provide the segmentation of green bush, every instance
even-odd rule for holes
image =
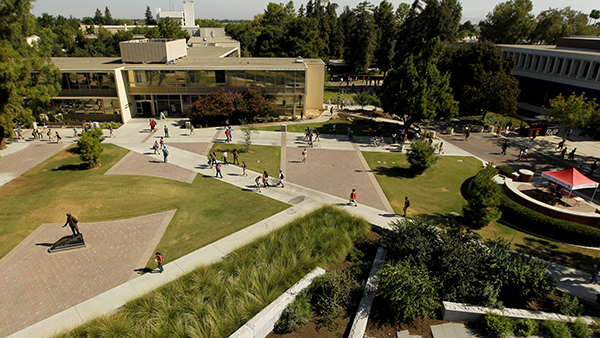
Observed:
[[[546,335],[551,338],[571,338],[572,336],[568,327],[566,323],[552,320],[548,320],[546,321],[542,321],[540,325],[540,331]]]
[[[351,293],[354,288],[358,286],[356,281],[348,270],[331,272],[315,278],[308,289],[308,293],[311,305],[316,315],[321,317],[321,321],[324,326],[333,331],[339,329],[339,319],[346,314],[346,310],[350,304],[351,298]]]
[[[77,143],[80,158],[88,168],[92,168],[98,166],[100,157],[103,151],[103,147],[100,143],[105,139],[102,135],[102,129],[93,129],[86,132],[83,132],[81,137]]]
[[[496,169],[498,169],[499,173],[507,177],[511,177],[510,176],[514,171],[513,169],[507,166],[497,166]]]
[[[591,335],[591,331],[588,324],[581,318],[577,318],[576,320],[568,325],[571,333],[573,337],[583,338],[587,338]]]
[[[556,305],[559,313],[568,316],[573,317],[577,317],[581,315],[584,311],[584,307],[579,301],[577,297],[571,296],[565,294],[562,296],[557,298]]]
[[[483,322],[484,328],[486,332],[490,337],[495,338],[504,338],[513,333],[514,328],[512,320],[507,317],[488,312],[484,316]]]
[[[364,258],[365,256],[365,255],[361,250],[357,249],[353,249],[348,255],[348,260],[351,262],[358,262]]]
[[[473,180],[473,188],[467,195],[467,204],[463,208],[464,219],[472,226],[476,228],[481,228],[500,219],[501,215],[499,207],[501,194],[499,186],[492,178],[497,174],[498,170],[494,168],[490,165],[478,173]]]
[[[538,325],[537,321],[536,321],[532,319],[517,319],[519,320],[515,320],[514,327],[514,334],[517,336],[529,337],[537,333]]]
[[[104,122],[100,123],[100,128],[103,129],[108,129],[112,126],[113,129],[119,129],[122,124],[123,123],[112,121],[108,122]]]
[[[437,294],[434,286],[435,281],[429,277],[427,269],[424,265],[412,266],[408,263],[402,262],[398,262],[394,264],[386,264],[380,272],[380,279],[377,294],[382,297],[400,320],[405,321],[411,320],[414,318],[434,318],[434,311],[440,306],[436,300]]]
[[[301,294],[295,299],[293,303],[289,304],[282,314],[279,320],[275,323],[274,330],[278,333],[289,333],[296,330],[308,322],[311,316],[311,308],[309,300],[305,294]]]
[[[503,195],[501,197],[500,209],[502,213],[502,220],[517,225],[525,230],[558,240],[574,244],[590,246],[600,246],[600,229],[577,223],[554,218],[535,211],[523,206],[507,197]]]
[[[423,172],[437,161],[437,157],[433,155],[435,154],[435,149],[427,140],[423,139],[412,141],[411,148],[407,155],[407,160],[410,165],[410,170],[416,174],[421,174]]]

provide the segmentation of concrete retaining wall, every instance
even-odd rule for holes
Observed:
[[[316,268],[274,301],[229,337],[230,338],[264,338],[274,329],[274,325],[288,305],[293,302],[299,293],[310,285],[315,277],[325,274],[325,270],[321,268]]]

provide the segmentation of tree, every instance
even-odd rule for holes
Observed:
[[[533,6],[531,0],[510,0],[506,2],[498,4],[494,9],[493,13],[488,13],[485,20],[479,22],[480,32],[481,39],[490,41],[496,43],[514,44],[521,43],[531,35],[536,25],[534,17],[531,13]]]
[[[581,128],[582,130],[580,134],[586,136],[590,137],[595,140],[600,140],[600,110],[595,110],[590,116],[587,121],[585,125]]]
[[[385,0],[383,0],[374,11],[374,19],[377,29],[376,44],[374,52],[374,56],[375,62],[379,69],[385,73],[392,67],[395,37],[396,37],[396,24],[395,15],[393,11],[393,5]]]
[[[184,39],[184,37],[187,41],[190,37],[188,33],[182,29],[179,23],[173,20],[168,17],[160,20],[158,24],[158,33],[160,38],[169,39]]]
[[[589,15],[590,19],[593,19],[594,21],[594,26],[596,23],[597,19],[600,19],[600,11],[596,9],[593,9]]]
[[[435,311],[439,306],[437,300],[437,293],[434,285],[436,281],[430,278],[427,269],[424,265],[414,266],[407,262],[398,262],[394,264],[387,263],[380,272],[380,280],[377,291],[378,295],[385,299],[390,308],[399,319],[404,322],[409,321],[415,318],[433,318]]]
[[[238,107],[236,107],[238,118],[243,119],[247,119],[252,120],[259,116],[266,116],[275,112],[276,106],[275,98],[269,96],[259,91],[255,90],[247,90],[243,95],[243,103]]]
[[[309,58],[317,58],[321,55],[321,51],[327,46],[319,33],[318,23],[316,19],[304,17],[299,18],[294,18],[289,21],[286,27],[287,32],[283,38],[286,41],[283,45],[286,55],[291,57],[298,56]]]
[[[149,6],[147,6],[145,13],[145,24],[148,25],[156,25],[157,23],[153,16]]]
[[[455,98],[459,103],[459,110],[466,115],[484,115],[488,112],[494,112],[500,114],[508,114],[515,113],[518,108],[517,98],[520,92],[518,82],[512,74],[513,64],[511,59],[501,59],[501,48],[488,41],[486,42],[478,42],[470,46],[466,44],[454,45],[448,48],[440,63],[440,70],[451,73],[450,83]]]
[[[354,96],[354,101],[360,105],[362,109],[366,105],[372,105],[377,107],[381,107],[381,102],[379,98],[376,94],[370,95],[366,90],[355,95]]]
[[[104,25],[113,25],[115,24],[115,20],[113,19],[110,11],[108,7],[106,5],[105,9],[104,18]]]
[[[467,204],[463,208],[464,218],[469,224],[478,229],[488,225],[499,220],[501,216],[501,212],[499,209],[501,195],[499,186],[492,178],[498,171],[490,165],[478,173],[475,177],[473,183],[473,189],[467,194]]]
[[[219,28],[224,26],[220,23],[214,20],[204,19],[196,19],[195,22],[196,25],[200,27],[208,27]]]
[[[458,37],[461,39],[472,36],[477,37],[479,36],[479,32],[478,28],[473,25],[470,20],[469,20],[459,25],[458,32]]]
[[[567,98],[566,98],[561,94],[554,98],[549,100],[550,105],[547,109],[547,117],[558,122],[566,127],[581,128],[585,128],[598,107],[595,99],[589,100],[585,97],[585,92],[578,96],[574,93]]]
[[[435,149],[427,140],[423,139],[419,139],[411,142],[411,147],[407,155],[407,161],[409,162],[411,171],[416,174],[421,174],[423,172],[437,161],[437,157],[434,155]]]
[[[104,18],[101,11],[98,9],[97,8],[93,19],[93,23],[96,25],[103,25],[104,23]]]
[[[588,17],[584,12],[572,10],[570,7],[565,7],[564,9],[552,8],[541,12],[537,17],[537,26],[532,35],[531,40],[535,42],[550,44],[556,44],[557,38],[578,35],[597,35],[597,27],[587,25]]]
[[[81,137],[77,143],[80,158],[88,168],[93,168],[99,165],[99,159],[104,149],[101,143],[104,139],[101,128],[97,128],[82,133]]]
[[[34,43],[31,47],[26,41],[26,37],[31,36],[36,25],[35,17],[30,14],[31,4],[29,0],[23,1],[4,1],[0,7],[0,52],[0,78],[4,79],[0,83],[0,127],[5,130],[0,136],[0,149],[4,146],[4,137],[12,138],[16,120],[28,126],[34,120],[32,113],[43,113],[43,105],[60,92],[60,71],[52,63],[50,59],[51,50],[47,45]]]
[[[245,152],[247,153],[251,153],[252,137],[255,132],[256,132],[256,128],[254,124],[251,122],[246,122],[246,120],[242,121],[242,130],[243,135],[242,139],[242,143],[245,147]]]
[[[448,73],[443,74],[437,69],[438,60],[442,52],[443,47],[439,38],[435,38],[417,56],[409,55],[399,67],[390,71],[384,80],[381,97],[382,106],[387,113],[399,115],[404,121],[406,128],[418,120],[438,117],[451,118],[458,113],[458,104],[453,97],[450,85],[450,77]]]
[[[373,57],[375,32],[376,28],[373,16],[373,6],[366,1],[358,4],[346,18],[345,37],[344,52],[343,57],[351,70],[351,74],[358,74],[366,72],[370,66]]]

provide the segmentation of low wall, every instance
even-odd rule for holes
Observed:
[[[524,182],[515,182],[511,179],[507,178],[504,182],[504,190],[507,196],[514,201],[528,208],[554,218],[560,219],[600,228],[600,214],[586,213],[571,211],[549,205],[540,201],[538,201],[530,197],[518,190],[518,186]]]
[[[471,322],[476,322],[481,320],[486,313],[491,312],[514,319],[552,320],[564,322],[572,322],[575,318],[559,314],[547,312],[527,310],[517,309],[509,309],[509,308],[501,310],[493,308],[471,305],[463,303],[442,302],[442,316],[444,321]],[[587,316],[582,316],[581,318],[590,325],[594,323],[599,318]]]
[[[299,293],[310,285],[315,277],[325,274],[325,270],[321,268],[316,268],[284,293],[230,336],[228,338],[264,338],[274,329],[274,325],[288,305],[293,302]]]

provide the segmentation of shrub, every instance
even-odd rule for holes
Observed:
[[[364,258],[365,256],[365,255],[362,251],[357,249],[353,249],[348,255],[348,260],[352,262],[358,262]]]
[[[496,169],[498,169],[499,173],[505,176],[510,177],[510,176],[514,171],[513,169],[507,166],[497,166]]]
[[[486,168],[481,170],[475,177],[473,181],[473,187],[467,196],[467,204],[463,208],[464,217],[467,222],[476,228],[481,228],[500,219],[501,213],[499,208],[501,195],[499,186],[492,178],[497,174],[498,170],[494,168],[491,165]]]
[[[103,151],[103,146],[99,143],[105,139],[102,135],[102,129],[93,129],[86,132],[83,132],[81,137],[77,143],[80,158],[88,168],[92,168],[98,166],[100,157]]]
[[[100,128],[103,129],[108,129],[112,126],[113,129],[118,129],[123,124],[115,121],[111,121],[109,122],[103,122],[100,124]]]
[[[537,333],[538,325],[537,321],[536,321],[532,319],[519,319],[515,321],[514,326],[514,334],[517,336],[521,336],[528,337],[533,335]]]
[[[540,331],[546,335],[551,338],[571,338],[572,336],[566,323],[552,320],[542,321],[540,325]]]
[[[279,320],[275,324],[274,328],[276,333],[289,333],[294,331],[309,321],[311,314],[311,310],[310,303],[306,295],[307,294],[302,294],[295,298],[293,303],[289,304],[282,314]]]
[[[588,324],[581,318],[577,318],[576,320],[568,325],[570,329],[572,336],[580,338],[586,338],[590,336],[591,335],[591,331]]]
[[[400,320],[405,321],[415,318],[430,318],[434,317],[434,312],[439,306],[436,300],[437,293],[434,287],[435,281],[429,278],[428,270],[424,265],[412,266],[411,264],[403,262],[399,262],[395,264],[386,264],[380,272],[380,280],[377,292],[387,302],[389,306]]]
[[[578,317],[583,313],[584,309],[583,305],[579,303],[578,297],[570,296],[565,294],[562,296],[557,298],[556,305],[558,312],[564,315],[572,317]]]
[[[412,141],[411,148],[407,155],[407,159],[410,165],[410,170],[417,174],[421,174],[423,172],[437,161],[437,157],[434,155],[435,151],[434,147],[430,145],[428,141],[423,139]]]
[[[507,197],[503,195],[500,198],[500,209],[502,213],[502,219],[510,223],[519,225],[519,227],[534,233],[543,234],[544,236],[575,244],[590,246],[600,246],[600,229],[578,223],[557,219],[540,213],[523,206]]]
[[[320,317],[323,325],[334,332],[339,326],[338,320],[345,314],[351,299],[350,295],[353,288],[357,286],[349,271],[334,271],[318,277],[314,279],[308,290],[311,305],[316,315]]]
[[[490,312],[489,312],[484,315],[483,324],[486,332],[490,337],[495,338],[504,338],[511,334],[512,334],[514,328],[512,319],[511,321],[508,317],[503,316]]]

